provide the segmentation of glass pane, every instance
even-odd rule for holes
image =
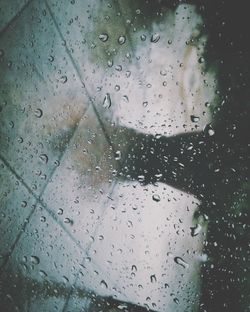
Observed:
[[[78,311],[99,312],[132,311],[174,311],[248,311],[250,305],[249,248],[249,99],[249,19],[245,2],[229,3],[209,1],[152,1],[86,0],[6,1],[0,3],[0,125],[1,129],[0,170],[1,181],[0,194],[1,209],[0,230],[0,311]]]

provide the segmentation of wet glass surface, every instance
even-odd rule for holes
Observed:
[[[0,129],[1,133],[0,166],[1,185],[0,190],[1,215],[0,220],[0,311],[86,311],[90,312],[141,311],[249,311],[250,304],[249,247],[249,206],[250,202],[249,165],[249,89],[249,22],[246,6],[242,0],[235,5],[225,2],[183,1],[121,1],[39,0],[13,1],[0,2]]]

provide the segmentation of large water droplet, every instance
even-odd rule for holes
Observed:
[[[188,263],[187,263],[180,257],[175,257],[174,259],[175,263],[176,263],[184,268],[188,268],[189,267]]]
[[[151,38],[151,42],[153,43],[157,43],[159,41],[160,37],[161,36],[157,33],[156,33],[152,35]]]
[[[104,108],[110,108],[111,106],[111,100],[109,92],[108,94],[107,92],[104,98],[103,105]]]
[[[109,37],[108,34],[104,33],[99,35],[99,39],[103,42],[106,42],[107,41]]]

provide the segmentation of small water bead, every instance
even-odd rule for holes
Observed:
[[[193,237],[197,236],[200,232],[202,228],[200,224],[196,224],[196,226],[194,227],[190,227],[191,232],[191,236]]]
[[[41,270],[40,269],[39,274],[42,278],[46,278],[47,277],[47,273],[45,271]]]
[[[40,160],[45,164],[49,163],[48,162],[48,156],[45,154],[41,154],[39,157]]]
[[[36,109],[34,113],[35,117],[40,118],[43,116],[43,112],[42,109],[38,108],[39,109]]]
[[[59,82],[62,82],[60,83],[65,84],[66,83],[68,79],[66,75],[64,75],[60,77]]]
[[[192,115],[191,114],[190,118],[192,122],[197,123],[200,119],[198,116]]]
[[[124,95],[123,98],[124,102],[128,103],[129,101],[129,99],[127,95]]]
[[[22,201],[21,204],[22,209],[23,208],[27,207],[27,202],[26,201]]]
[[[113,65],[113,60],[108,60],[107,65],[108,63],[108,67],[112,67]]]
[[[201,56],[198,60],[199,63],[201,64],[205,62],[205,59],[202,57]]]
[[[36,265],[40,263],[40,259],[36,256],[31,256],[30,259],[31,263],[36,264]]]
[[[146,34],[145,36],[144,34],[140,36],[141,41],[145,41],[146,39]]]
[[[108,93],[106,93],[106,94],[103,101],[103,107],[106,108],[110,108],[112,103],[111,102],[110,94]]]
[[[115,68],[115,70],[120,71],[118,72],[122,71],[122,66],[121,65],[117,65]]]
[[[105,42],[109,39],[109,38],[108,34],[104,33],[102,34],[100,34],[99,37],[100,41]]]
[[[115,154],[115,160],[120,160],[121,158],[121,151],[116,151]]]
[[[46,217],[45,216],[41,216],[40,219],[40,221],[44,223],[45,221],[46,223]]]
[[[58,209],[57,213],[58,215],[62,215],[63,213],[63,209],[61,208],[59,209]]]
[[[107,289],[108,287],[107,283],[103,280],[100,282],[101,287]]]
[[[65,218],[64,221],[65,224],[73,224],[73,221],[69,218]]]
[[[54,60],[54,58],[51,54],[48,58],[49,62],[53,62]]]
[[[174,259],[175,263],[176,263],[184,268],[188,268],[189,267],[188,263],[184,261],[181,257],[174,257]]]
[[[126,42],[126,37],[124,35],[121,35],[120,37],[119,35],[118,42],[121,46],[122,45]]]
[[[150,276],[150,279],[151,283],[155,283],[157,281],[156,276],[155,274],[154,274]]]
[[[151,38],[151,42],[153,43],[157,43],[159,41],[160,37],[161,36],[157,33],[156,33],[152,35]]]
[[[152,196],[152,198],[155,202],[159,202],[161,199],[159,195],[155,194]]]

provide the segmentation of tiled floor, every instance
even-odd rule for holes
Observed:
[[[115,161],[113,151],[119,149],[119,142],[111,143],[112,122],[139,130],[145,133],[172,135],[185,131],[195,130],[189,114],[199,116],[198,129],[202,128],[209,120],[209,112],[203,104],[211,99],[214,83],[212,77],[207,77],[207,88],[200,87],[201,76],[196,49],[183,50],[183,44],[189,37],[182,38],[183,28],[187,27],[186,36],[195,34],[197,20],[190,24],[169,13],[168,26],[175,21],[177,26],[171,31],[164,33],[164,21],[159,25],[153,24],[152,28],[140,29],[140,17],[134,17],[133,8],[125,5],[122,1],[112,1],[108,4],[97,1],[43,1],[33,0],[5,2],[1,9],[0,37],[1,105],[1,217],[0,230],[2,241],[0,248],[2,281],[7,285],[2,291],[4,311],[97,311],[99,306],[106,311],[122,310],[123,306],[114,299],[161,311],[196,311],[199,294],[199,269],[203,237],[191,237],[190,228],[194,223],[193,214],[199,203],[195,197],[162,184],[155,186],[143,186],[138,183],[122,182],[115,178]],[[150,38],[153,33],[160,33],[162,38],[157,46]],[[100,41],[99,34],[112,33],[107,43]],[[111,108],[103,107],[104,96],[111,98]],[[184,258],[188,265],[176,265],[176,257]],[[176,103],[182,103],[182,97],[188,98],[184,106],[171,103],[174,96]],[[186,13],[180,5],[178,13],[185,20]],[[126,36],[126,42],[120,45],[117,41],[120,36]],[[154,193],[161,197],[160,201],[151,200]],[[131,311],[141,311],[131,305],[126,307]],[[187,14],[195,14],[190,6]],[[179,80],[184,82],[181,87],[175,82]],[[169,53],[160,59],[167,48]],[[101,299],[110,295],[113,299]],[[143,46],[144,36],[148,39]]]

